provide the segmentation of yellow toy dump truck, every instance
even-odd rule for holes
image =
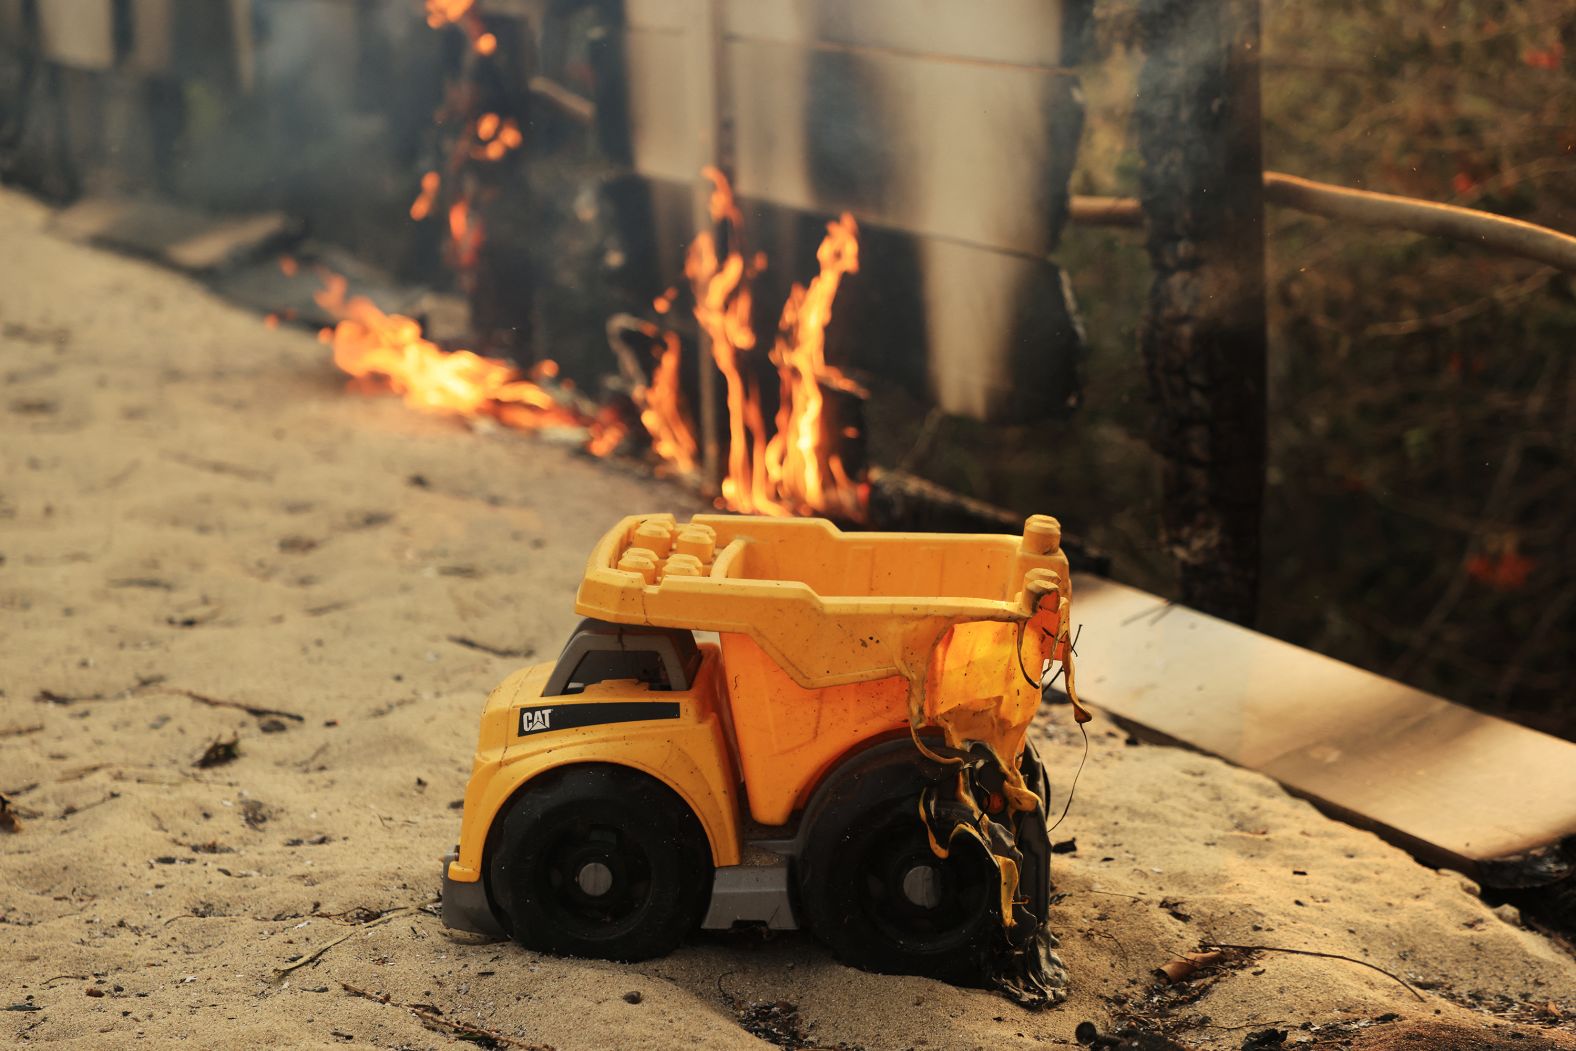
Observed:
[[[444,859],[442,916],[449,927],[516,939],[528,947],[561,954],[632,960],[668,953],[692,929],[757,924],[780,930],[807,927],[843,960],[866,969],[998,987],[1027,1005],[1056,1002],[1064,983],[1045,921],[1049,904],[1048,780],[1026,736],[1052,662],[1067,670],[1068,568],[1055,518],[1033,516],[1018,536],[843,533],[828,521],[700,514],[687,523],[655,513],[627,517],[599,541],[589,559],[575,606],[584,619],[557,659],[506,678],[485,703],[458,847]]]

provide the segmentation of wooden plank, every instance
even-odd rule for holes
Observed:
[[[1038,19],[1049,39],[1033,42],[1033,51],[989,49],[999,31],[971,38],[973,51],[1015,57],[1025,62],[982,61],[959,42],[959,52],[903,50],[927,41],[944,49],[945,37],[913,38],[913,27],[893,13],[884,22],[870,14],[832,13],[811,27],[789,18],[787,26],[774,24],[763,7],[747,25],[755,35],[731,35],[723,43],[718,103],[733,133],[729,144],[735,188],[743,196],[818,213],[850,211],[862,220],[909,232],[1040,258],[1054,250],[1067,204],[1066,190],[1083,121],[1075,77],[1026,59],[1060,48],[1059,19]],[[709,118],[687,85],[697,59],[687,31],[677,30],[679,3],[649,1],[626,9],[627,108],[633,166],[642,175],[687,182],[694,177],[694,144],[707,140]],[[881,39],[887,31],[897,47],[827,45],[827,37],[867,42]]]
[[[66,237],[131,253],[155,257],[177,268],[190,271],[217,270],[253,259],[298,236],[297,224],[282,212],[220,216],[155,198],[87,197],[55,215],[54,228]]]
[[[1474,711],[1374,674],[1107,580],[1086,576],[1077,579],[1073,607],[1081,632],[1077,647],[1079,693],[1100,709],[1171,739],[1271,776],[1288,788],[1437,862],[1473,871],[1475,864],[1527,853],[1576,833],[1576,744]]]
[[[740,194],[812,211],[851,211],[859,218],[893,228],[1041,258],[1054,250],[1083,116],[1074,78],[1044,71],[875,52],[809,51],[791,44],[735,40],[726,45],[735,128],[736,184]]]

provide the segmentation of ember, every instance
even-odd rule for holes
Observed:
[[[425,219],[430,213],[441,186],[441,177],[437,171],[429,171],[422,176],[421,183],[421,192],[412,204],[409,211],[411,219],[419,222]]]

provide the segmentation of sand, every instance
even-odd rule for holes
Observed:
[[[570,600],[591,540],[623,513],[698,509],[684,490],[597,463],[562,445],[418,414],[393,399],[350,395],[310,333],[270,330],[181,277],[54,238],[41,205],[0,194],[0,691],[0,791],[13,802],[20,829],[0,835],[0,1035],[0,1041],[75,1046],[443,1047],[471,1025],[523,1046],[574,1048],[762,1048],[761,1032],[793,1046],[969,1048],[1069,1046],[1077,1023],[1143,1018],[1191,1048],[1237,1048],[1250,1032],[1285,1027],[1290,1045],[1382,1047],[1576,1047],[1557,1015],[1576,1012],[1576,967],[1565,950],[1482,903],[1462,876],[1431,871],[1368,834],[1331,821],[1264,778],[1182,750],[1128,744],[1124,733],[1098,720],[1073,812],[1052,837],[1077,846],[1056,858],[1056,928],[1074,985],[1067,1005],[1033,1014],[987,992],[846,970],[805,935],[700,935],[671,957],[637,965],[559,959],[447,932],[432,913],[441,854],[454,843],[479,706],[487,689],[520,664],[553,655],[575,620]],[[1238,954],[1192,983],[1160,987],[1153,969],[1204,940],[1304,948],[1366,960],[1418,986],[1417,996],[1380,972],[1342,960],[1272,953]],[[1082,748],[1063,711],[1050,713],[1040,741],[1062,792]],[[193,765],[212,742],[235,738],[238,758],[207,769]],[[277,967],[326,945],[314,962],[279,978]],[[253,714],[205,699],[290,714]]]

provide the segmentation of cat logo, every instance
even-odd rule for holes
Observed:
[[[522,709],[519,732],[522,736],[545,731],[552,730],[552,716],[554,711],[552,707]]]
[[[548,732],[585,728],[598,725],[656,720],[679,719],[681,712],[680,705],[674,702],[652,701],[616,701],[576,703],[554,706],[523,707],[519,710],[518,735],[522,737]]]

